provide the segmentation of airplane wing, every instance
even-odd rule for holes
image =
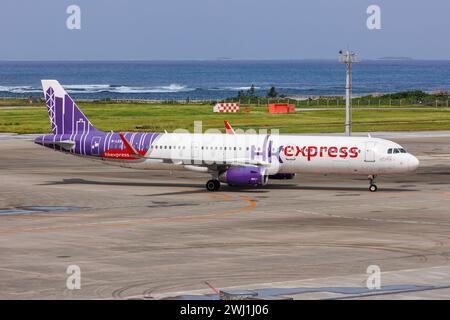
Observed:
[[[224,120],[224,122],[226,129],[226,133],[229,134],[235,134],[235,131],[234,130],[228,122],[227,120]]]
[[[206,168],[211,171],[215,171],[222,172],[232,167],[252,167],[256,166],[263,167],[270,167],[271,164],[266,162],[256,161],[251,161],[248,159],[236,159],[234,160],[229,162],[223,163],[203,164],[193,165],[192,167],[202,168]]]
[[[243,159],[234,159],[230,161],[227,161],[224,165],[229,167],[236,166],[261,166],[268,167],[271,165],[270,163],[257,160]]]

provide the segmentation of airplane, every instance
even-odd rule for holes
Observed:
[[[137,169],[160,170],[188,170],[208,174],[212,177],[206,183],[206,190],[217,191],[223,182],[231,186],[242,186],[257,187],[266,185],[270,179],[290,179],[297,173],[365,175],[369,180],[369,191],[374,192],[378,190],[374,180],[378,175],[407,174],[417,169],[420,161],[398,144],[388,140],[370,137],[294,135],[235,133],[233,129],[227,130],[228,134],[216,133],[191,133],[187,132],[173,133],[133,132],[107,132],[99,130],[90,122],[57,80],[41,80],[52,131],[35,139],[35,143],[55,150],[90,159],[98,160],[108,164]]]

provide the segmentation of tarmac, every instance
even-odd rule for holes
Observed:
[[[238,298],[247,295],[255,299],[450,299],[450,131],[433,133],[379,133],[372,136],[390,137],[419,158],[422,164],[415,174],[377,177],[378,192],[370,194],[366,177],[323,175],[299,175],[293,180],[271,180],[267,186],[260,188],[233,188],[225,186],[218,192],[205,192],[206,175],[190,172],[139,171],[109,166],[44,148],[33,143],[28,136],[0,135],[0,299],[199,299]],[[73,289],[73,274],[67,273],[68,267],[75,265],[80,269],[80,289]]]

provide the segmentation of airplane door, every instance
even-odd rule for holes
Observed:
[[[101,137],[93,137],[91,144],[91,154],[93,155],[97,155],[97,157],[100,153],[100,147]]]
[[[191,153],[192,161],[197,164],[201,162],[201,155],[200,144],[197,142],[193,141],[191,145]]]
[[[365,162],[375,162],[375,142],[366,142],[365,145]]]

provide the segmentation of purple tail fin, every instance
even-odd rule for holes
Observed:
[[[80,110],[72,99],[63,88],[57,80],[42,80],[42,85],[45,99],[52,128],[53,134],[82,134],[97,130]]]

